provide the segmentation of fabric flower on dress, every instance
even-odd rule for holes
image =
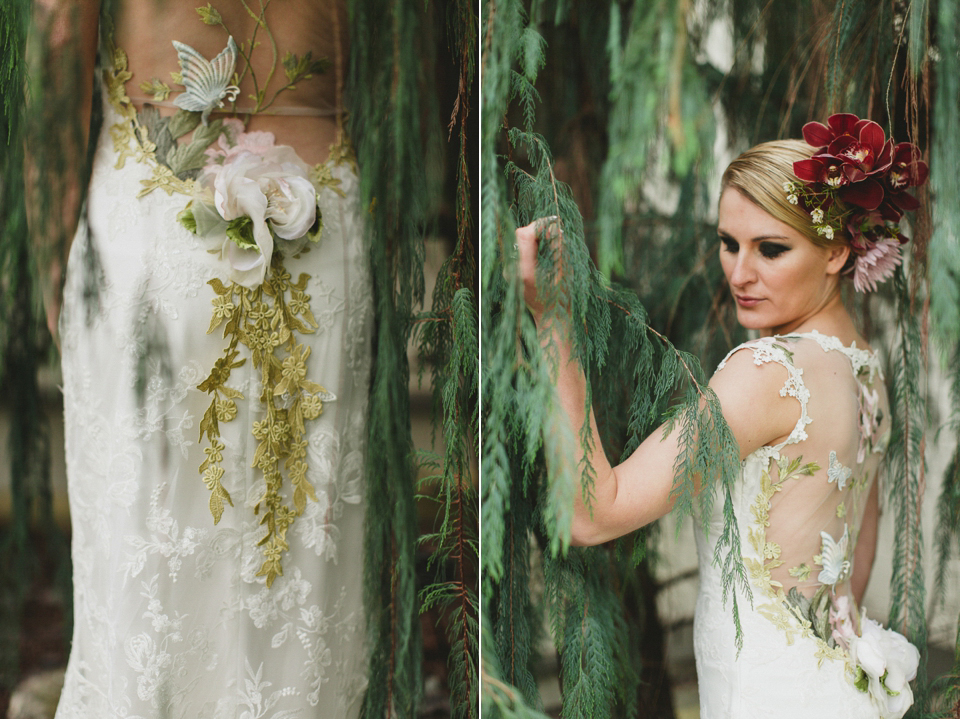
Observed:
[[[838,646],[848,649],[850,640],[856,637],[856,633],[852,618],[852,602],[849,596],[843,595],[833,598],[829,614],[829,622],[833,628],[831,636]]]
[[[227,130],[218,140],[218,146],[207,150],[209,161],[198,179],[194,200],[180,216],[180,223],[211,244],[212,250],[230,265],[229,279],[250,290],[263,283],[277,240],[284,240],[283,249],[288,254],[299,252],[308,238],[315,241],[319,235],[317,192],[309,178],[309,168],[289,146],[274,145],[274,134],[265,132],[242,133],[232,124],[226,124]]]
[[[861,636],[849,639],[849,649],[851,660],[857,667],[856,688],[868,693],[880,711],[881,719],[901,719],[914,701],[909,682],[916,677],[919,660],[919,651],[904,636],[892,630],[883,628],[879,623],[861,616]]]

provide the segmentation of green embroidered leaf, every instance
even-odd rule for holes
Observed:
[[[321,211],[319,205],[316,207],[316,218],[314,223],[308,231],[307,236],[310,241],[315,243],[318,242],[322,235],[323,229],[323,220]]]
[[[197,127],[190,143],[176,147],[169,154],[167,164],[176,176],[181,179],[192,179],[196,174],[207,162],[206,151],[213,142],[221,133],[223,128],[222,120],[216,120],[205,127],[201,125]]]
[[[243,216],[229,221],[226,233],[227,237],[239,247],[243,249],[259,249],[256,243],[253,232],[253,220],[248,216]]]
[[[154,152],[158,162],[165,165],[169,153],[174,146],[174,140],[168,130],[168,119],[161,116],[155,107],[145,107],[140,113],[140,124],[146,131],[150,142],[154,143],[156,148]]]
[[[193,213],[192,206],[193,202],[191,201],[184,210],[177,214],[177,219],[181,225],[193,234],[197,234],[196,220]]]
[[[200,125],[201,119],[201,113],[197,112],[190,112],[180,108],[170,119],[167,127],[170,134],[175,140],[192,131]]]
[[[854,682],[854,686],[860,691],[866,693],[869,688],[869,678],[861,667],[857,666],[857,676]]]
[[[211,440],[215,437],[219,436],[219,430],[213,402],[211,402],[202,419],[200,425],[200,440],[201,442],[205,434]]]
[[[207,25],[217,25],[222,24],[222,17],[219,12],[209,3],[206,7],[195,8],[202,21]]]
[[[168,85],[157,78],[152,78],[151,80],[140,83],[139,88],[146,94],[152,96],[152,99],[159,102],[167,100],[170,93],[171,89]]]
[[[307,79],[311,78],[313,73],[322,74],[331,66],[330,60],[325,56],[316,60],[312,60],[312,51],[308,51],[302,58],[292,52],[287,52],[282,61],[286,77],[291,84],[301,79]]]

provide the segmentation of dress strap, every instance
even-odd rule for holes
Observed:
[[[855,341],[849,346],[844,345],[839,338],[835,336],[822,334],[816,330],[807,332],[782,335],[786,338],[811,338],[825,351],[838,351],[847,356],[851,363],[854,375],[859,379],[866,369],[866,382],[872,383],[877,376],[883,380],[883,375],[878,353],[870,350],[858,348]]]
[[[789,444],[795,444],[807,439],[806,426],[812,422],[807,410],[810,394],[802,379],[803,370],[793,364],[793,353],[785,346],[780,337],[765,337],[746,342],[732,349],[716,368],[718,372],[724,367],[728,359],[736,352],[748,349],[752,351],[754,364],[758,366],[772,362],[779,364],[787,369],[788,378],[779,392],[781,397],[794,397],[800,403],[801,415],[789,436],[778,444],[763,448],[771,457],[778,454],[781,449]]]

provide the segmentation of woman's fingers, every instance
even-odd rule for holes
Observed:
[[[537,319],[542,314],[543,308],[536,285],[538,256],[540,243],[544,241],[548,242],[559,235],[559,218],[555,216],[550,216],[538,219],[523,227],[517,228],[515,235],[516,241],[515,246],[518,258],[517,263],[519,273],[524,285],[524,295],[526,303]]]

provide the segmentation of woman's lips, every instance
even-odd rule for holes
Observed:
[[[759,303],[763,301],[763,299],[754,297],[746,296],[735,296],[737,302],[739,306],[746,308],[750,308],[755,306]]]

